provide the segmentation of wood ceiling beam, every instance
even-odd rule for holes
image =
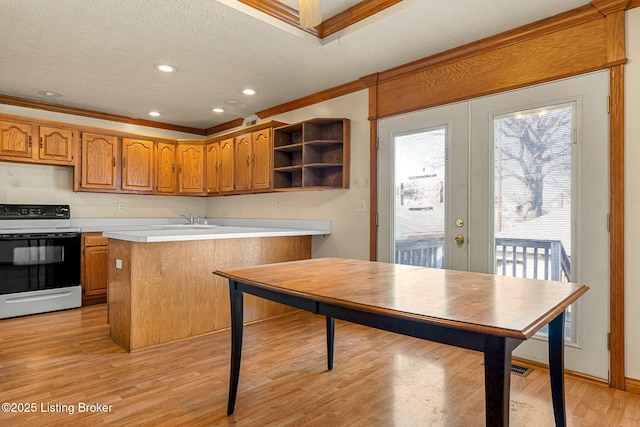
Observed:
[[[322,39],[328,36],[336,33],[352,25],[378,13],[402,1],[403,0],[365,0],[334,16],[324,21],[316,27],[311,29],[302,28],[299,23],[299,12],[293,8],[276,0],[237,0],[240,2],[285,23]]]

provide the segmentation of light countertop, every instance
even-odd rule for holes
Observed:
[[[169,224],[165,223],[141,225],[104,223],[92,227],[101,227],[105,237],[134,242],[161,242],[243,238],[327,235],[331,234],[331,221],[301,220],[272,220],[250,219],[207,219],[208,224],[191,224],[177,223]],[[82,227],[83,232],[88,229],[88,227]]]

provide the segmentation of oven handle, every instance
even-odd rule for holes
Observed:
[[[17,240],[40,239],[44,238],[51,239],[56,239],[69,238],[80,237],[80,233],[74,232],[70,233],[66,232],[64,233],[37,233],[15,234],[0,234],[0,239],[5,241],[10,240]]]

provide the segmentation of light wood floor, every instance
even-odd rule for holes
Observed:
[[[228,331],[128,354],[109,339],[105,305],[0,321],[0,402],[36,405],[36,413],[0,413],[0,426],[164,425],[315,426],[478,426],[484,425],[484,394],[482,354],[337,321],[335,366],[332,372],[326,371],[324,318],[301,312],[246,327],[240,384],[235,415],[226,417],[230,340]],[[602,385],[569,378],[565,384],[570,426],[640,426],[640,396],[615,390]],[[553,426],[548,376],[545,370],[536,368],[527,378],[512,376],[511,407],[512,426]],[[81,403],[111,405],[107,413],[77,413]]]

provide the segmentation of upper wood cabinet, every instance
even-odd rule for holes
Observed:
[[[219,179],[220,147],[220,143],[218,142],[208,143],[206,147],[206,184],[207,194],[217,194],[220,190]]]
[[[0,159],[23,162],[47,164],[73,166],[75,159],[75,131],[70,128],[51,126],[25,122],[2,120],[0,124]]]
[[[181,194],[187,194],[200,195],[204,194],[204,145],[200,144],[178,144],[177,152],[178,164],[178,192]]]
[[[261,129],[261,130],[241,135],[235,138],[235,159],[234,187],[235,191],[244,191],[269,190],[271,186],[271,128]]]
[[[231,138],[220,141],[220,154],[219,183],[221,192],[233,192],[235,187],[234,186],[234,139]]]
[[[82,133],[81,142],[81,168],[80,179],[78,185],[78,189],[86,189],[108,191],[114,191],[118,188],[119,144],[118,137],[110,135],[105,135],[89,133]]]
[[[271,187],[272,159],[272,128],[257,131],[252,133],[252,190],[269,190]]]
[[[176,143],[162,142],[158,142],[156,149],[156,192],[162,194],[172,194],[176,193]]]
[[[69,128],[46,126],[39,126],[39,159],[47,161],[47,163],[64,164],[72,165],[74,161],[75,145],[74,130]]]
[[[154,192],[155,165],[154,141],[128,138],[122,138],[122,190],[140,192]]]
[[[0,121],[0,157],[32,159],[32,154],[33,126],[29,123],[25,123],[6,121]]]
[[[234,191],[241,191],[250,190],[252,186],[252,165],[251,161],[253,152],[252,134],[249,133],[235,138],[234,169]]]

